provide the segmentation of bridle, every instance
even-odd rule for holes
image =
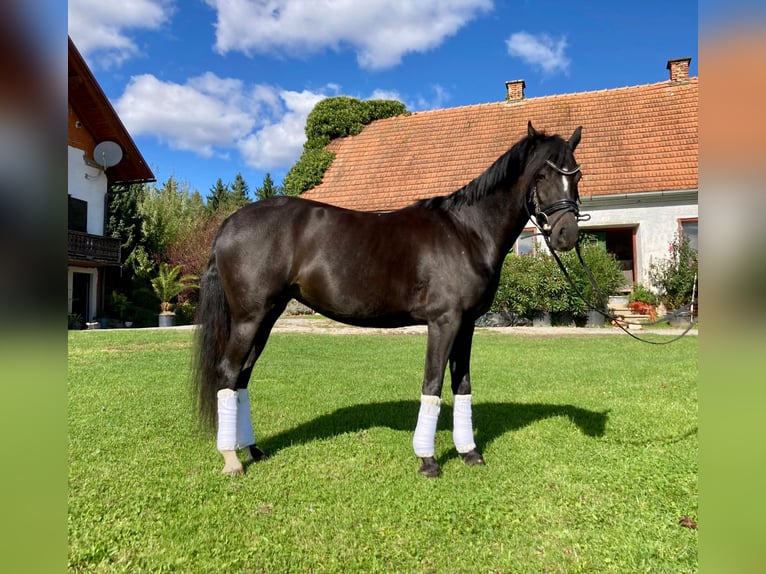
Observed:
[[[527,210],[528,215],[545,237],[550,235],[552,228],[549,217],[555,213],[562,212],[570,212],[574,213],[578,223],[590,220],[590,214],[580,215],[578,206],[579,196],[575,200],[569,199],[562,199],[554,202],[543,209],[539,207],[539,199],[537,195],[537,185],[535,184],[530,188],[525,206]],[[556,165],[550,160],[546,160],[546,164],[552,168],[557,172],[565,176],[572,176],[580,171],[581,166],[577,166],[571,171]]]

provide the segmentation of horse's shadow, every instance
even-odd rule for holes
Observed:
[[[341,434],[376,427],[384,427],[397,430],[414,432],[420,403],[413,401],[390,401],[357,405],[341,408],[264,439],[259,443],[268,453],[273,454],[292,445],[329,438]],[[587,437],[599,437],[604,435],[608,417],[608,411],[601,412],[568,405],[529,403],[480,403],[473,405],[474,421],[477,430],[475,438],[477,447],[481,450],[505,433],[523,428],[538,421],[556,417],[566,417]],[[452,429],[452,406],[445,403],[441,408],[438,430]],[[445,458],[457,457],[457,452],[450,452]]]

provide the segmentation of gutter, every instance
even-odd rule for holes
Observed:
[[[681,204],[698,202],[698,189],[692,189],[690,190],[674,190],[597,195],[583,196],[580,197],[581,203],[584,209],[588,208],[609,207],[624,205],[634,205],[660,203],[677,203]]]

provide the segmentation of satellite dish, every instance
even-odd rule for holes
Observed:
[[[120,162],[123,156],[123,152],[120,146],[116,142],[110,141],[103,141],[95,146],[93,153],[94,159],[104,170],[115,165]]]

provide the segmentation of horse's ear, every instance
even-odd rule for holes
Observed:
[[[533,138],[538,135],[538,133],[533,126],[531,120],[529,120],[528,123],[528,137]]]
[[[578,145],[581,138],[582,126],[578,126],[575,130],[570,138],[567,143],[573,152]]]

